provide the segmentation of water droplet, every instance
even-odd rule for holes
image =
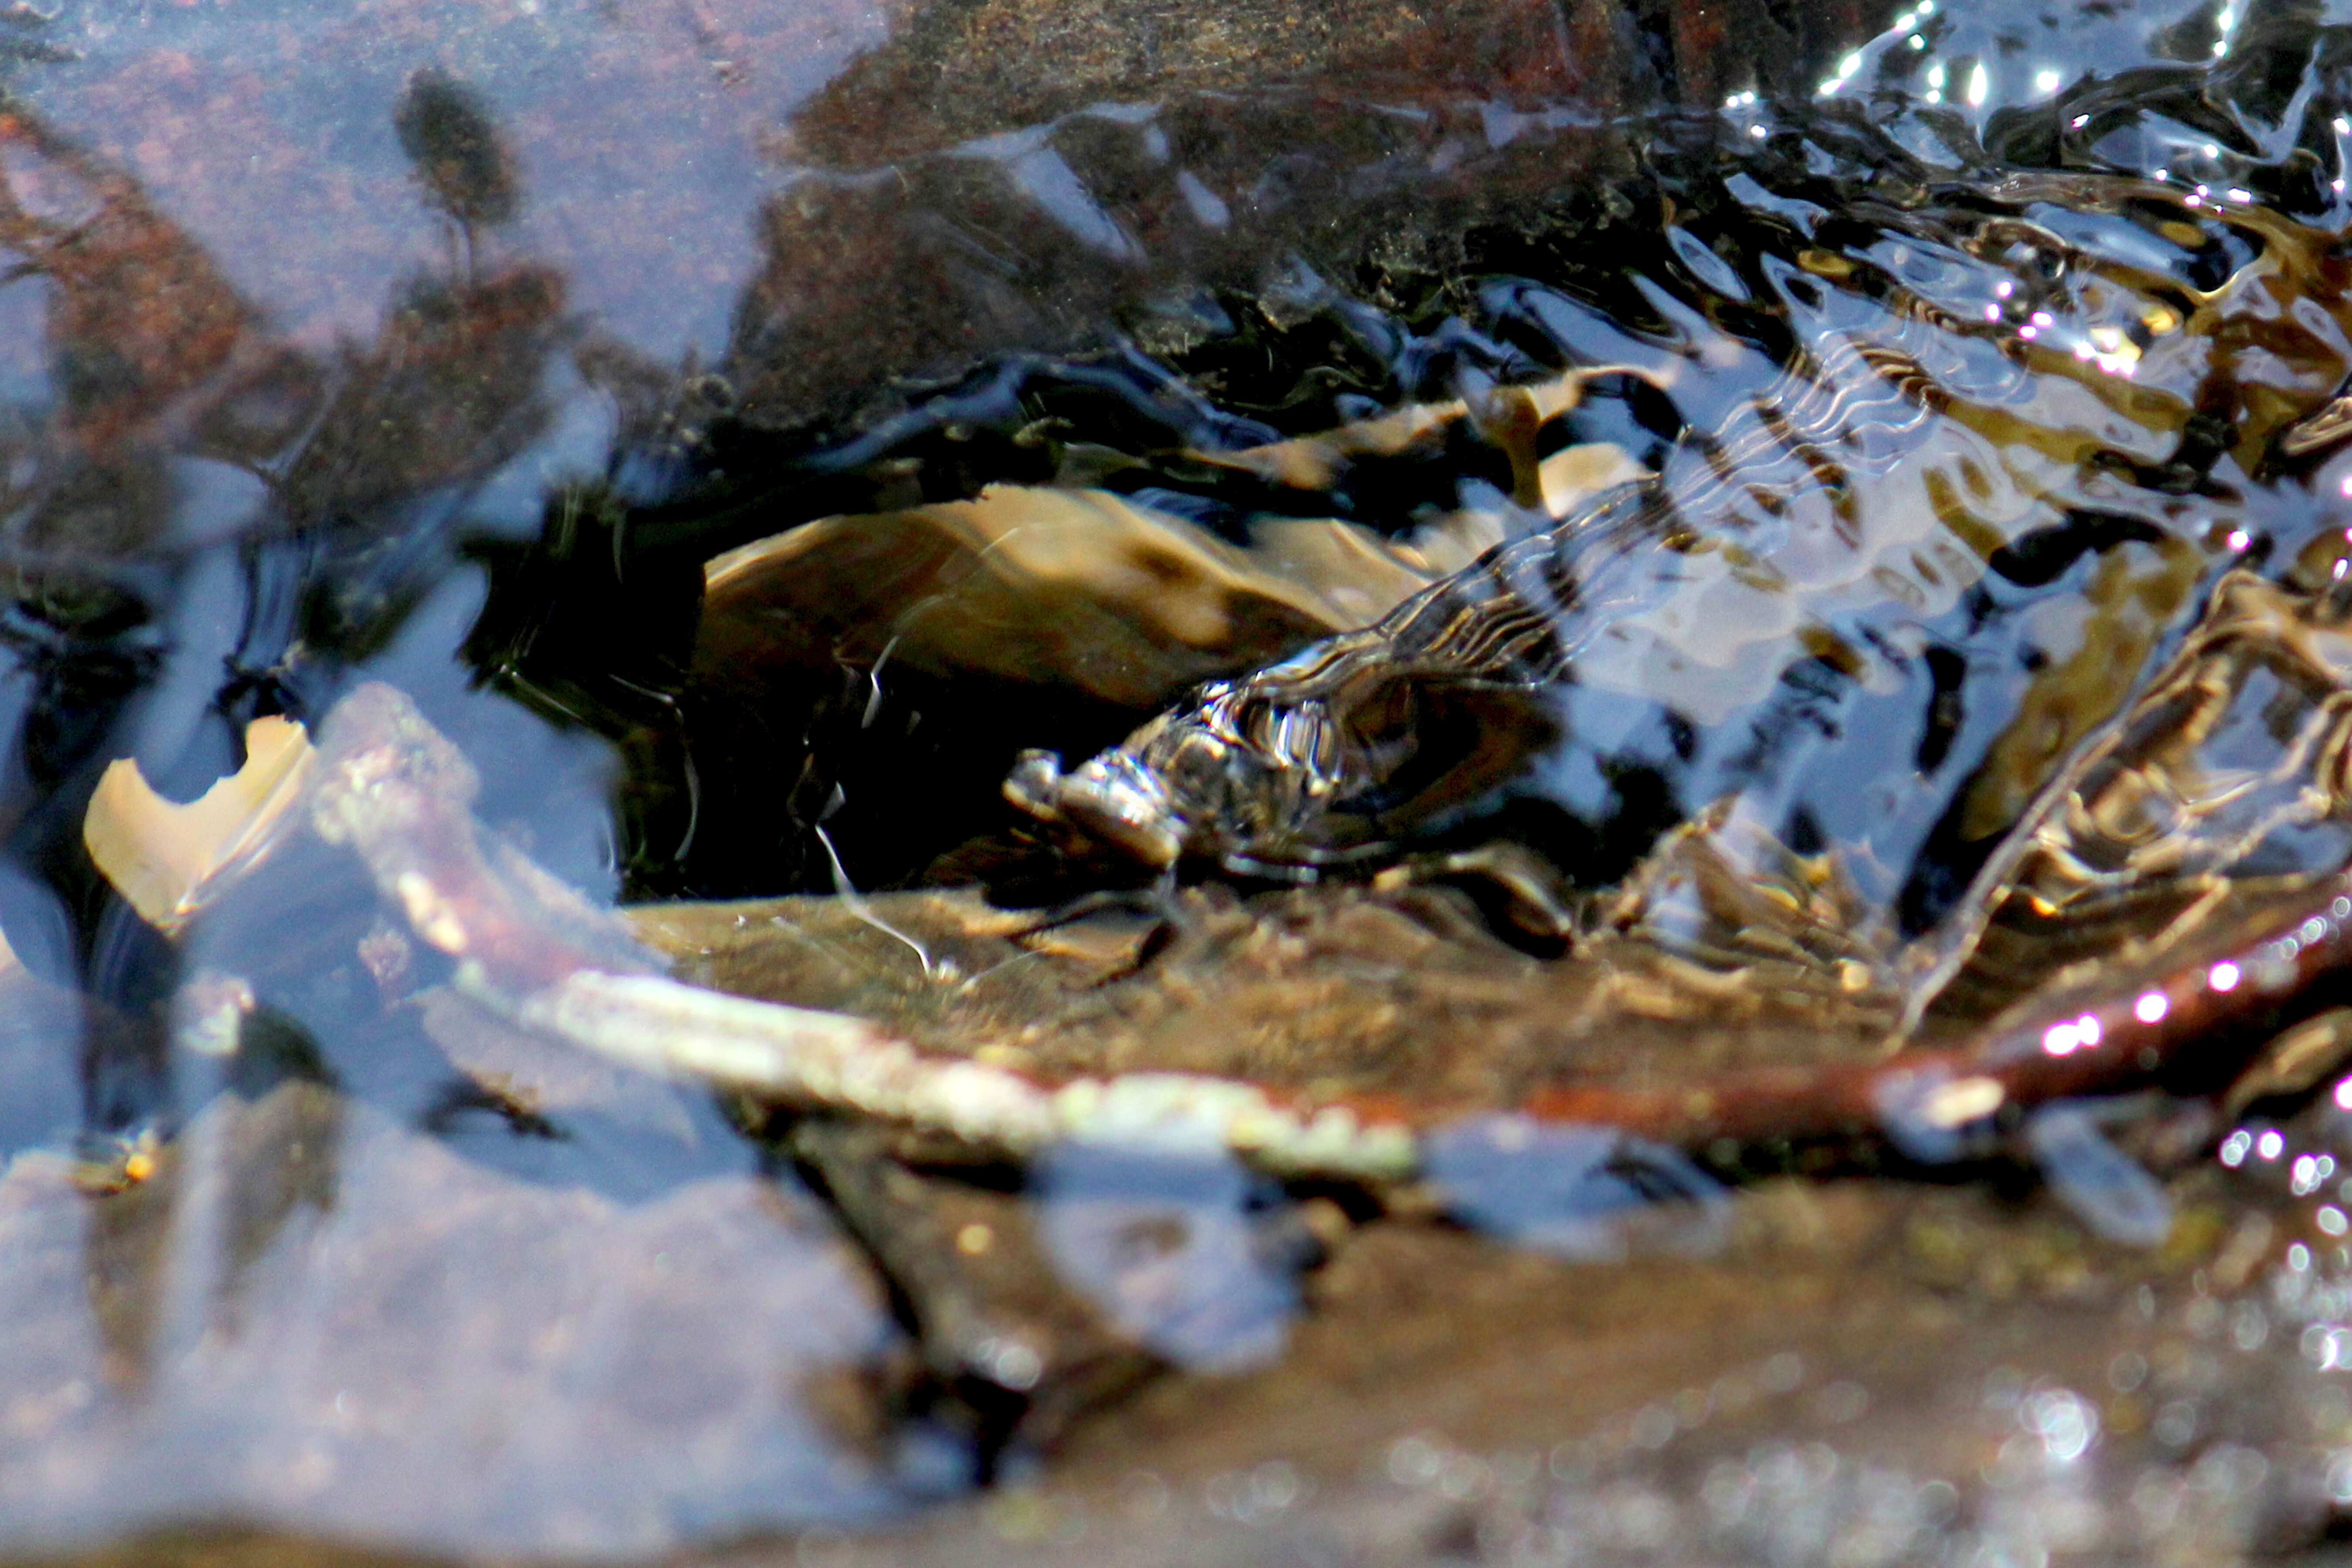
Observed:
[[[1990,1120],[2005,1101],[2006,1092],[1998,1079],[1985,1076],[1955,1077],[1944,1068],[1885,1074],[1875,1089],[1874,1101],[1883,1131],[1905,1156],[1926,1164],[1947,1164],[1981,1149],[1990,1134]]]

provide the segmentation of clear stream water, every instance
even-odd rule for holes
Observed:
[[[1118,11],[803,5],[89,0],[0,14],[0,924],[14,952],[0,1051],[0,1552],[32,1558],[194,1521],[431,1552],[627,1559],[774,1532],[903,1525],[991,1477],[1054,1483],[1054,1461],[997,1430],[872,1393],[908,1354],[905,1311],[803,1177],[694,1088],[644,1080],[459,1016],[438,973],[382,963],[396,918],[336,853],[297,845],[176,941],[142,923],[89,864],[79,830],[100,769],[122,756],[183,800],[234,767],[246,720],[319,716],[361,678],[404,689],[484,773],[480,816],[596,900],[731,898],[953,881],[1018,826],[996,784],[1023,747],[1087,755],[1181,693],[1007,675],[1002,649],[917,634],[919,600],[879,571],[800,609],[755,679],[696,661],[701,562],[804,521],[960,500],[992,483],[1097,488],[1237,550],[1285,519],[1339,519],[1383,540],[1519,539],[1555,525],[1499,447],[1464,430],[1299,489],[1218,458],[1382,415],[1605,365],[1534,450],[1607,449],[1654,476],[1675,548],[1638,548],[1561,619],[1577,671],[1477,788],[1438,793],[1426,830],[1531,844],[1570,887],[1607,888],[1706,809],[1735,868],[1768,879],[1788,853],[1834,858],[1863,972],[1887,976],[1938,931],[2036,793],[2184,638],[2220,575],[2237,567],[2309,589],[2341,577],[2352,449],[2289,436],[2350,376],[2352,26],[2317,5],[2052,5],[1935,0],[1859,22],[1775,13],[1769,48],[1707,40],[1688,14],[1495,10],[1444,24],[1243,11],[1219,37]],[[1517,1447],[1444,1438],[1445,1378],[1343,1419],[1347,1442],[1222,1468],[1205,1487],[1143,1444],[1090,1461],[1161,1488],[1134,1530],[1238,1529],[1282,1515],[1356,1541],[1403,1497],[1473,1510],[1468,1551],[1507,1560],[1839,1561],[2190,1560],[2317,1539],[2352,1501],[2338,1163],[2352,1135],[2326,1098],[2288,1127],[2221,1128],[2172,1167],[2173,1253],[2115,1248],[2021,1192],[1902,1186],[1839,1261],[1775,1262],[1788,1190],[1710,1197],[1730,1277],[1674,1275],[1657,1387],[1613,1416],[1517,1415]],[[1168,1289],[1223,1310],[1140,1320],[1169,1361],[1283,1382],[1347,1316],[1343,1252],[1316,1285],[1263,1233],[1312,1194],[1069,1156],[1032,1180],[1047,1255],[1098,1296],[1129,1209],[1194,1230]],[[1775,1293],[1804,1269],[1857,1300],[1904,1279],[1969,1325],[1947,1367],[1893,1307],[1845,1373]],[[194,1059],[167,1026],[177,986],[242,976],[260,1006],[235,1060]],[[2237,872],[2325,870],[2352,856],[2340,817],[2253,844]],[[1640,1259],[1578,1265],[1594,1302],[1654,1280]],[[91,1185],[130,1150],[161,1166],[122,1192]],[[1370,1326],[1447,1321],[1405,1289]],[[1444,1230],[1475,1263],[1506,1277],[1513,1249]],[[1464,1347],[1454,1387],[1494,1371]]]

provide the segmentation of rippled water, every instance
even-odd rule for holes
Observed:
[[[1756,1138],[1684,1150],[1519,1114],[1539,1090],[1670,1087],[1729,1064],[1869,1061],[1904,1021],[1954,1039],[2037,984],[2096,986],[2189,903],[2342,867],[2352,852],[2333,754],[2329,660],[2347,550],[2345,27],[2317,6],[1922,5],[1897,15],[1236,9],[1218,25],[1118,7],[236,2],[0,14],[0,436],[7,574],[0,870],[0,1552],[61,1554],[188,1522],[444,1552],[618,1558],[801,1532],[800,1556],[1392,1554],[1399,1561],[2208,1561],[2318,1542],[2350,1508],[2337,1015],[2217,1116],[2231,1072],[2189,1058],[2147,1095],[2047,1111],[1985,1163]],[[185,800],[237,763],[248,720],[322,719],[363,679],[402,689],[481,773],[478,820],[592,900],[668,901],[637,929],[712,984],[878,1016],[932,1048],[1065,1073],[1183,1068],[1475,1112],[1427,1145],[1423,1187],[1380,1192],[1078,1143],[1029,1167],[784,1117],[610,1064],[502,1022],[344,849],[298,834],[171,934],[134,914],[85,848],[85,814],[115,758]],[[1245,833],[1254,795],[1206,810],[1177,884],[999,790],[1024,750],[1078,764],[1198,688],[1301,653],[1253,696],[1269,752],[1328,721],[1346,790]],[[2116,743],[2210,786],[2167,826],[2046,804],[2184,647],[2252,695],[2182,731],[2148,719]],[[1460,608],[1501,588],[1544,628],[1508,665],[1465,666]],[[2192,640],[2230,573],[2273,585],[2247,654]],[[979,886],[1019,910],[1107,892],[1039,935],[937,890]],[[1497,544],[1506,553],[1400,622],[1385,612]],[[226,1054],[198,1026],[221,996],[246,997]],[[1349,636],[1364,680],[1301,683]]]

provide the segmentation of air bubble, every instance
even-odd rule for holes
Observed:
[[[1261,1364],[1280,1353],[1299,1302],[1295,1275],[1306,1260],[1304,1247],[1275,1222],[1283,1214],[1277,1190],[1229,1158],[1148,1155],[1091,1144],[1068,1142],[1047,1152],[1030,1173],[1040,1239],[1066,1282],[1095,1302],[1113,1323],[1162,1357],[1189,1369],[1228,1371]]]
[[[2027,1122],[2023,1137],[2050,1189],[2085,1226],[2107,1239],[2133,1246],[2156,1247],[2170,1233],[2174,1214],[2168,1194],[2145,1169],[2107,1142],[2084,1107],[2063,1102],[2042,1109]]]
[[[1607,1260],[1650,1249],[1698,1254],[1714,1250],[1728,1233],[1729,1202],[1723,1187],[1675,1150],[1601,1127],[1542,1123],[1518,1115],[1474,1118],[1433,1134],[1425,1143],[1424,1172],[1451,1213],[1466,1224],[1538,1250],[1578,1259]]]

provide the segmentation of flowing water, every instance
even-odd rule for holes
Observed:
[[[2264,921],[2352,860],[2344,727],[2352,392],[2352,25],[2315,5],[1753,6],[1162,7],[679,0],[92,0],[0,12],[0,1555],[16,1562],[500,1559],[1889,1563],[2325,1560],[2352,1506],[2352,1095],[2335,1087],[2352,1030],[2322,973],[2057,1105],[1958,1114],[1944,1079],[1830,1138],[1809,1106],[1898,1047],[1970,1048],[2054,996],[2180,1011],[2162,975],[2290,972]],[[368,681],[397,688],[471,765],[505,885],[567,941],[607,905],[697,984],[878,1019],[931,1053],[1042,1077],[1202,1073],[1389,1114],[1415,1131],[1415,1181],[1089,1137],[1013,1152],[957,1129],[775,1110],[526,1030],[414,887],[307,828],[158,915],[92,847],[117,759],[184,802],[262,751],[255,719],[325,721]],[[1684,1100],[1750,1068],[1797,1075],[1744,1120]],[[2035,1038],[2053,1059],[2101,1044],[2072,1021]]]

